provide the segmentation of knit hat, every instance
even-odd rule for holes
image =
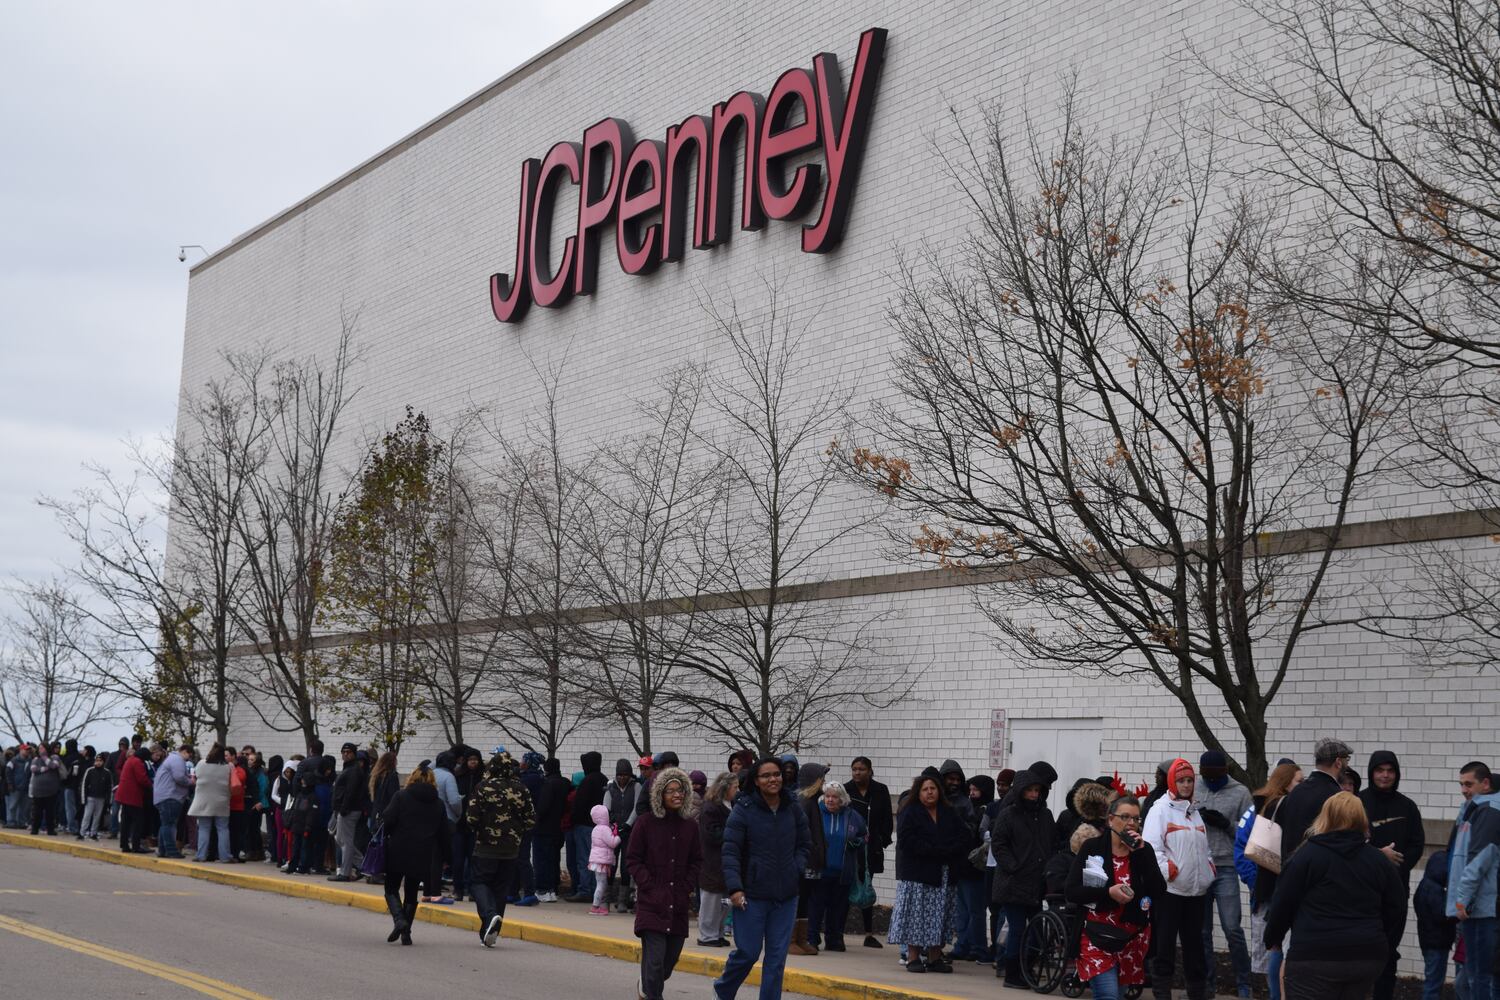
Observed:
[[[542,769],[545,759],[541,753],[536,751],[528,751],[523,754],[522,759],[523,764],[529,769],[538,770]]]
[[[998,774],[996,778],[997,784],[1013,785],[1015,779],[1016,771],[1010,768],[1002,769]]]
[[[1177,782],[1182,776],[1194,775],[1193,767],[1187,760],[1177,757],[1171,764],[1168,770],[1167,787],[1169,796],[1173,799],[1178,799],[1177,788]]]
[[[1220,768],[1227,768],[1228,764],[1227,757],[1224,752],[1217,750],[1207,750],[1200,756],[1199,769]]]
[[[690,783],[694,786],[706,785],[707,781],[707,776],[702,770],[694,770],[689,773]]]
[[[615,771],[616,776],[629,776],[633,774],[633,769],[628,759],[622,758],[617,760]]]
[[[1352,756],[1352,748],[1344,742],[1335,738],[1323,737],[1316,743],[1314,753],[1315,763],[1319,765],[1330,764],[1339,758]]]

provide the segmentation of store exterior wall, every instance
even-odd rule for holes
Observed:
[[[806,388],[840,377],[876,391],[886,384],[895,337],[886,320],[897,253],[925,242],[950,249],[971,222],[938,157],[955,136],[950,107],[971,123],[997,102],[1018,130],[1022,111],[1047,120],[1072,69],[1100,122],[1124,134],[1153,114],[1190,105],[1202,80],[1189,48],[1241,62],[1270,46],[1244,8],[1226,0],[1162,4],[984,3],[777,0],[748,6],[651,0],[624,6],[539,60],[194,268],[190,284],[182,375],[185,392],[222,371],[221,351],[262,343],[297,354],[332,350],[342,313],[356,314],[363,363],[340,459],[347,467],[410,403],[440,422],[472,406],[484,406],[503,431],[516,432],[541,399],[532,364],[566,363],[561,413],[569,448],[579,451],[633,425],[633,403],[671,363],[723,358],[703,304],[758,306],[769,283],[805,323]],[[785,69],[811,66],[817,52],[835,52],[846,81],[864,30],[887,29],[885,60],[843,245],[827,255],[801,253],[798,223],[775,221],[641,277],[621,273],[610,237],[602,243],[596,292],[557,310],[533,308],[520,324],[497,323],[486,286],[490,274],[513,267],[520,164],[610,115],[630,123],[637,138],[662,138],[670,127],[746,88],[766,95]],[[1133,782],[1149,780],[1156,761],[1178,752],[1197,758],[1198,744],[1175,702],[1143,680],[1099,680],[1023,666],[997,647],[967,588],[943,588],[848,600],[849,617],[890,610],[888,654],[905,658],[925,672],[916,697],[895,708],[865,713],[850,733],[802,756],[831,761],[838,776],[857,752],[875,757],[878,776],[897,789],[923,766],[952,755],[969,771],[991,770],[993,712],[1034,731],[1046,719],[1100,718],[1098,760]],[[1500,691],[1470,676],[1428,675],[1390,642],[1346,630],[1307,641],[1273,714],[1272,751],[1307,761],[1317,735],[1344,735],[1360,759],[1381,746],[1401,755],[1404,787],[1431,816],[1456,812],[1456,767],[1472,757],[1494,758]],[[1338,585],[1400,595],[1417,585],[1410,552],[1371,548],[1352,553],[1339,570]],[[864,537],[850,537],[817,568],[816,579],[833,580],[910,568]],[[1441,511],[1441,500],[1395,484],[1357,516],[1369,520]],[[293,734],[278,735],[241,709],[234,736],[277,751],[295,750]],[[567,743],[565,759],[597,747],[608,761],[630,754],[616,733],[588,730]],[[725,753],[686,733],[671,740],[686,765],[714,773]],[[408,743],[408,763],[438,750],[439,734],[425,731]],[[573,232],[567,197],[558,204],[558,239]]]

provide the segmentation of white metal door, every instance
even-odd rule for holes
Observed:
[[[1010,743],[1009,766],[1019,771],[1035,761],[1045,760],[1057,770],[1059,777],[1047,804],[1055,815],[1064,810],[1066,793],[1079,778],[1091,778],[1100,774],[1100,746],[1102,718],[1033,719],[1011,718],[1010,723]]]

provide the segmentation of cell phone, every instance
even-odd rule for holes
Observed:
[[[1139,848],[1142,842],[1140,836],[1134,832],[1128,829],[1121,832],[1121,839],[1133,850]]]

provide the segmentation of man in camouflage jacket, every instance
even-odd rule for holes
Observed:
[[[519,767],[513,758],[501,748],[490,758],[484,777],[470,795],[465,814],[468,827],[475,834],[475,846],[471,868],[472,892],[481,920],[480,936],[485,947],[493,947],[500,934],[508,892],[511,885],[523,836],[536,825],[535,811],[530,795],[519,779]]]

